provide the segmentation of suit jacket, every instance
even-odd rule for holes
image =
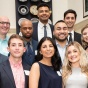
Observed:
[[[78,33],[74,31],[74,41],[76,41],[82,45],[81,40],[81,34]]]
[[[16,87],[13,75],[9,61],[10,60],[8,60],[4,61],[4,62],[0,64],[0,88],[16,88]],[[28,80],[29,76],[27,76],[24,70],[25,77],[25,88],[28,88]],[[23,69],[26,70],[28,70],[29,72],[30,69],[31,68],[23,64]]]
[[[32,43],[33,51],[32,56],[30,52],[28,53],[26,52],[24,53],[22,59],[23,57],[22,61],[23,59],[23,63],[31,66],[35,61],[35,54],[37,53],[34,53],[38,50],[37,49],[38,42],[33,39],[32,38]]]
[[[34,23],[33,24],[33,33],[32,37],[34,40],[38,41],[38,22]],[[53,34],[54,26],[50,24],[49,24],[51,29],[52,35],[53,37]]]
[[[1,63],[8,59],[8,57],[4,55],[0,54],[0,63]]]

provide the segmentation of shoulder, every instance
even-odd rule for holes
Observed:
[[[32,39],[33,42],[38,44],[38,42],[36,40]]]
[[[39,69],[39,65],[38,62],[37,62],[33,64],[31,68],[34,69]]]
[[[33,27],[38,25],[38,22],[34,22],[36,23],[33,23]]]
[[[79,36],[81,36],[81,34],[74,31],[74,35],[75,34]]]

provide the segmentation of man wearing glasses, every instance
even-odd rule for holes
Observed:
[[[8,56],[7,45],[8,47],[8,41],[9,37],[7,37],[7,34],[10,28],[10,22],[8,18],[9,17],[3,17],[5,16],[1,17],[0,18],[0,53],[6,56]]]

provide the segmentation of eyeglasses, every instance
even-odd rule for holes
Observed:
[[[0,24],[5,25],[3,24],[10,25],[10,22],[0,22]]]

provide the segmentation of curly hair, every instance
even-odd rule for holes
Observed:
[[[79,62],[82,73],[86,74],[88,78],[88,56],[84,49],[82,47],[78,42],[71,42],[66,48],[65,58],[64,61],[62,69],[62,74],[64,85],[66,84],[66,81],[69,76],[72,72],[72,68],[71,63],[68,59],[68,49],[70,46],[74,46],[75,47],[79,50],[80,56],[80,62]]]

